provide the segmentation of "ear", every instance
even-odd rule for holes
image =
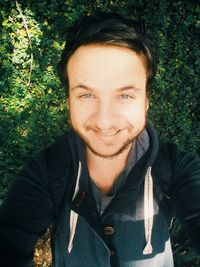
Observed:
[[[147,96],[146,101],[146,105],[145,103],[146,107],[146,113],[148,111],[149,107],[149,98]]]

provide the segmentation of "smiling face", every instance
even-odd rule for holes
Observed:
[[[146,120],[146,115],[148,107],[148,102],[146,94],[146,71],[141,57],[131,50],[127,48],[121,47],[114,45],[86,45],[78,48],[71,57],[68,63],[67,70],[69,81],[69,107],[71,124],[74,129],[84,141],[88,150],[97,155],[104,158],[113,158],[131,147],[132,140],[137,137],[144,128]]]

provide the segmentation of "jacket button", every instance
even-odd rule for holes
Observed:
[[[114,256],[115,253],[114,250],[110,250],[110,255],[113,256]]]
[[[111,226],[106,226],[104,229],[104,234],[106,235],[110,235],[114,234],[114,228]]]

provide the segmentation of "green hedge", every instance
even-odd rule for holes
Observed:
[[[2,201],[9,183],[28,158],[35,152],[53,142],[54,139],[67,129],[67,113],[65,105],[65,94],[59,83],[56,72],[56,65],[65,41],[66,28],[84,13],[90,13],[97,8],[106,11],[114,11],[131,17],[144,19],[155,37],[159,45],[160,63],[156,83],[152,92],[149,117],[158,131],[165,140],[175,142],[182,148],[200,153],[200,89],[198,77],[200,66],[199,33],[200,29],[200,7],[196,1],[167,1],[163,0],[107,1],[100,0],[92,1],[69,1],[57,0],[13,1],[5,0],[1,2],[0,15],[0,74],[1,78],[0,83],[0,202]]]

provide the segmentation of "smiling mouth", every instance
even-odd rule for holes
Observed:
[[[101,139],[110,139],[116,136],[120,131],[121,130],[118,130],[113,132],[107,131],[94,131],[97,136]]]

